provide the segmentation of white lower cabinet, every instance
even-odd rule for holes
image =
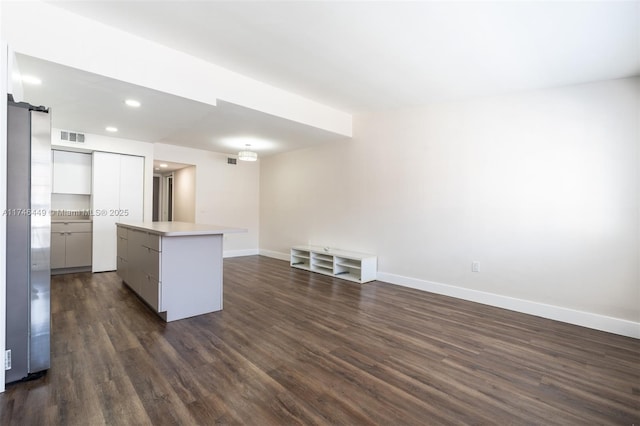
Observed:
[[[316,246],[293,246],[290,252],[290,265],[295,268],[301,269],[360,283],[370,282],[376,280],[377,264],[377,257],[374,255],[320,247]]]
[[[118,274],[131,288],[157,312],[163,311],[161,301],[161,265],[160,236],[137,230],[118,227],[118,261],[121,266],[118,270]]]
[[[92,225],[89,221],[84,223],[78,222],[53,222],[51,226],[51,253],[50,266],[54,273],[63,273],[72,269],[79,268],[89,268],[92,263],[91,249],[92,243]]]

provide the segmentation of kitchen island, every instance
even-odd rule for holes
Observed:
[[[131,223],[117,223],[117,272],[121,279],[167,322],[222,310],[223,306],[223,235],[227,233],[247,232],[243,229],[213,225],[209,225],[180,222],[135,222]]]

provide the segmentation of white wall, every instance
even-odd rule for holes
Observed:
[[[173,214],[173,220],[183,222],[195,223],[195,207],[196,201],[195,197],[196,191],[196,171],[195,166],[189,166],[175,171],[173,181],[174,205]]]
[[[153,168],[154,152],[152,143],[133,140],[92,134],[85,134],[85,141],[83,144],[60,140],[61,129],[56,128],[52,128],[52,148],[73,150],[87,152],[100,151],[139,156],[144,157],[144,220],[152,221]]]
[[[439,104],[420,109],[364,115],[354,119],[354,139],[263,159],[261,164],[260,247],[263,254],[283,257],[291,245],[308,243],[378,254],[379,279],[628,335],[640,336],[639,208],[640,80],[636,78],[610,81],[461,102]],[[481,272],[471,273],[471,261],[481,261]]]
[[[259,198],[259,179],[260,161],[252,163],[239,161],[237,165],[227,165],[227,155],[207,151],[164,144],[154,144],[154,155],[157,160],[174,162],[195,165],[196,208],[195,215],[196,223],[223,225],[247,229],[248,233],[228,234],[224,236],[224,256],[228,257],[254,254],[258,254]]]

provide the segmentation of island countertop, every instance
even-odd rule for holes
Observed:
[[[219,225],[199,224],[172,221],[170,222],[155,222],[147,221],[145,222],[118,222],[116,225],[135,229],[159,235],[164,237],[181,236],[216,235],[230,233],[236,233],[247,232],[246,229]]]

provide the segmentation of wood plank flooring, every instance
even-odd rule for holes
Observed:
[[[534,424],[614,424],[623,425],[640,424],[640,341],[455,299],[378,282],[360,285],[290,268],[286,262],[258,256],[228,259],[224,263],[224,311],[165,324],[125,287],[114,273],[57,275],[52,281],[52,367],[44,378],[11,385],[0,397],[0,425],[183,425],[242,424],[250,425],[329,424],[341,425]]]

